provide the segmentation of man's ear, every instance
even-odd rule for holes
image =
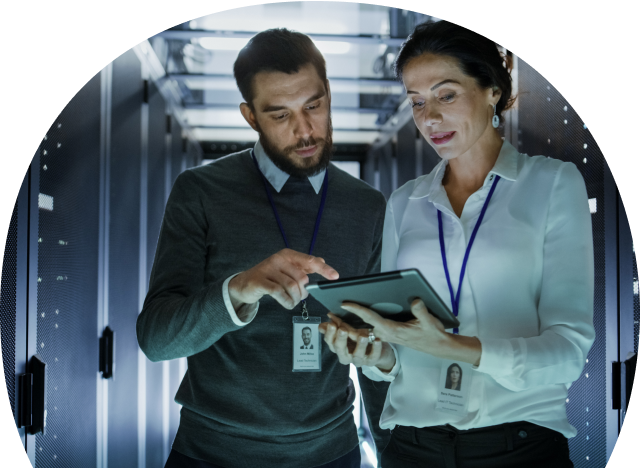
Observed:
[[[254,112],[251,108],[246,102],[242,102],[239,107],[242,115],[246,122],[251,126],[254,131],[258,132],[258,127],[256,124],[256,117]]]

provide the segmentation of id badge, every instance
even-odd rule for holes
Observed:
[[[438,393],[436,407],[437,411],[453,415],[458,419],[464,418],[467,414],[468,410],[468,402],[473,370],[471,364],[447,360],[442,360],[439,384],[437,390]]]
[[[321,317],[297,316],[292,317],[293,325],[293,337],[292,341],[293,345],[293,372],[321,372],[321,342],[318,327],[321,322]]]

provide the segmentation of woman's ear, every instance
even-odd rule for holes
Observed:
[[[491,100],[492,98],[491,104],[496,106],[500,99],[502,94],[502,90],[497,86],[494,85],[491,89]]]

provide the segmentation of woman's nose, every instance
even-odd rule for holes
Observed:
[[[440,112],[433,106],[428,106],[425,108],[424,119],[424,125],[429,126],[433,126],[437,124],[442,123],[442,116]]]

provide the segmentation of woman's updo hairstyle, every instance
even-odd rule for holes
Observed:
[[[511,107],[516,98],[512,96],[511,65],[511,58],[500,53],[496,44],[485,37],[458,25],[443,20],[435,22],[431,21],[417,25],[413,32],[403,44],[394,64],[395,77],[401,82],[403,69],[414,58],[427,53],[452,57],[458,60],[461,69],[466,75],[474,78],[481,88],[492,88],[496,85],[502,92],[500,99],[496,106],[496,112],[503,122],[502,112]]]

